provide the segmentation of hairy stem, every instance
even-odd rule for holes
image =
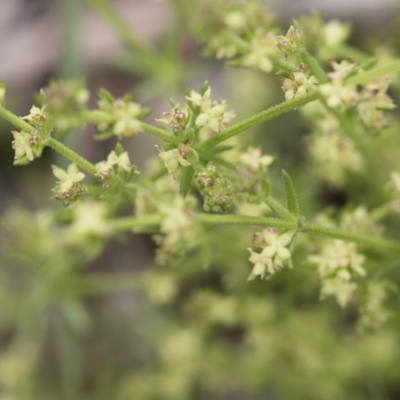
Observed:
[[[309,93],[299,96],[269,108],[230,127],[216,135],[206,140],[201,147],[204,149],[213,147],[222,142],[232,137],[253,127],[287,112],[291,111],[303,106],[308,103],[318,99],[318,90],[314,90]]]
[[[340,239],[353,242],[358,244],[363,247],[372,248],[379,250],[386,250],[398,253],[400,253],[400,243],[389,240],[363,235],[355,232],[346,231],[341,229],[332,227],[328,227],[306,222],[302,224],[301,232],[313,235],[323,236],[332,238],[336,239]]]

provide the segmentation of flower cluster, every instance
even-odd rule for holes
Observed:
[[[204,13],[204,20],[207,20],[208,29],[202,31],[200,40],[207,42],[206,54],[213,55],[215,54],[218,59],[231,59],[234,65],[255,68],[265,72],[270,72],[274,66],[270,57],[277,53],[277,49],[274,44],[275,38],[275,21],[265,11],[261,6],[253,2],[246,2],[243,4],[232,4],[224,10],[218,10],[223,17],[215,22],[214,26],[210,30],[209,15]],[[202,21],[200,9],[200,18],[197,20],[201,23]]]
[[[124,172],[130,172],[133,167],[131,165],[128,153],[125,150],[118,155],[116,151],[112,151],[108,156],[106,161],[102,161],[96,164],[97,170],[96,176],[97,176],[103,181],[108,181],[113,172],[120,174]]]
[[[358,106],[358,110],[361,120],[365,125],[371,134],[372,133],[378,132],[383,128],[387,127],[388,123],[384,111],[393,109],[395,106],[392,99],[386,94],[389,87],[389,81],[386,79],[379,79],[365,85],[365,86],[360,94],[360,100]]]
[[[190,154],[190,149],[186,145],[182,145],[177,148],[165,151],[160,151],[158,155],[164,163],[164,164],[168,171],[168,173],[173,174],[177,171],[179,167],[187,167],[192,164],[186,159]]]
[[[160,228],[160,234],[153,237],[158,247],[156,257],[156,262],[161,265],[167,265],[180,259],[185,255],[189,248],[196,243],[196,237],[192,217],[192,210],[196,203],[195,199],[189,196],[184,199],[180,196],[176,196],[171,203],[158,203],[157,208],[163,218]]]
[[[264,278],[267,276],[272,275],[277,271],[283,268],[284,264],[290,260],[291,254],[288,246],[293,240],[293,232],[286,232],[280,235],[275,229],[266,229],[259,233],[256,233],[253,237],[253,244],[262,250],[258,253],[249,248],[250,253],[250,257],[249,259],[254,265],[253,269],[248,279],[251,280],[257,277]]]
[[[33,127],[30,132],[22,131],[14,131],[12,132],[14,139],[12,142],[12,147],[15,152],[14,161],[14,165],[24,165],[41,156],[44,146],[44,142],[43,138],[48,135],[50,131],[47,126],[47,115],[44,111],[44,107],[40,108],[33,106],[30,111],[29,115],[22,117],[24,119]]]
[[[290,100],[297,95],[302,95],[307,93],[317,86],[317,80],[314,76],[310,76],[308,71],[304,64],[301,64],[301,71],[290,74],[288,78],[283,78],[281,81],[281,85],[283,90],[285,94],[285,99]]]
[[[104,133],[99,135],[99,138],[103,139],[115,135],[120,140],[123,138],[131,136],[142,131],[142,125],[140,121],[147,113],[147,110],[143,108],[140,104],[132,102],[130,95],[126,95],[122,98],[118,99],[114,99],[109,93],[102,89],[99,93],[99,111],[101,111],[103,121],[97,123],[98,129]]]
[[[249,49],[247,53],[243,56],[240,62],[241,65],[246,67],[253,68],[260,70],[260,71],[268,73],[272,71],[274,66],[271,58],[276,52],[275,41],[275,37],[272,33],[268,32],[259,32],[254,35],[249,44]]]
[[[175,133],[180,133],[184,131],[186,127],[188,120],[189,115],[187,111],[181,109],[178,104],[173,106],[172,112],[164,112],[162,115],[162,119],[156,119],[156,120],[164,123],[170,126],[171,130]]]
[[[204,91],[204,93],[199,93],[193,90],[185,97],[190,107],[194,108],[196,111],[195,125],[199,128],[206,128],[214,132],[218,132],[224,129],[226,123],[228,123],[234,116],[234,112],[226,112],[226,103],[224,100],[220,101],[213,101],[211,98],[211,87],[207,85],[207,87]]]
[[[203,207],[205,211],[214,213],[227,212],[231,209],[234,198],[234,186],[229,180],[218,172],[216,167],[211,163],[209,163],[204,170],[196,174],[196,178],[199,188],[199,190],[204,200]]]
[[[281,52],[287,56],[297,55],[301,51],[304,46],[303,32],[299,29],[292,26],[291,25],[288,31],[285,36],[278,36],[275,41],[275,45]]]
[[[52,118],[54,126],[57,128],[57,133],[67,133],[73,129],[82,127],[85,122],[85,115],[84,117],[85,106],[90,97],[89,93],[84,84],[83,80],[64,80],[60,81],[52,81],[49,86],[42,90],[39,95],[39,100],[41,104],[46,105],[46,110]]]
[[[361,171],[364,164],[364,160],[361,154],[355,146],[353,141],[344,136],[339,127],[338,121],[331,116],[327,116],[317,121],[315,130],[308,139],[308,147],[310,156],[316,165],[315,172],[324,179],[330,183],[338,186],[342,185],[348,172],[356,172]]]
[[[66,171],[56,166],[52,165],[53,173],[59,180],[56,186],[52,189],[55,199],[63,201],[64,205],[68,205],[73,202],[79,199],[82,195],[84,191],[82,184],[82,180],[86,177],[82,172],[80,172],[76,164],[72,163],[68,167]]]
[[[345,82],[345,79],[351,71],[355,69],[355,64],[345,60],[339,63],[335,62],[332,63],[333,72],[328,74],[329,82],[320,85],[319,87],[320,93],[324,96],[329,107],[330,107],[342,110],[347,108],[354,107],[359,103],[359,96],[356,84]]]
[[[352,298],[357,288],[357,284],[353,281],[355,277],[365,277],[366,273],[363,267],[365,257],[357,252],[356,244],[336,239],[322,247],[321,254],[309,255],[309,261],[318,265],[318,273],[322,283],[321,296],[323,298],[330,295],[335,296],[339,304],[344,308]]]

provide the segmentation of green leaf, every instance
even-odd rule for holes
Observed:
[[[282,175],[284,180],[285,190],[287,205],[289,212],[297,217],[299,216],[300,211],[297,194],[292,180],[290,176],[286,171],[282,170]]]
[[[113,104],[114,100],[114,98],[111,94],[111,93],[106,90],[102,88],[101,88],[98,93],[98,97],[102,100],[109,104]]]
[[[104,132],[96,134],[93,136],[94,140],[104,140],[109,138],[113,136],[113,132],[111,131],[108,131]]]
[[[182,197],[186,197],[190,189],[192,180],[194,173],[194,169],[190,166],[182,168],[182,172],[180,178],[180,188],[179,192]]]

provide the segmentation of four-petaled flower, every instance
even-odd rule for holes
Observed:
[[[15,155],[14,159],[16,160],[20,159],[25,156],[27,160],[32,161],[34,158],[34,153],[29,138],[29,134],[25,132],[23,132],[13,131],[12,133],[14,137],[14,139],[12,143],[12,147],[15,151]]]
[[[184,167],[191,165],[189,161],[184,158],[178,148],[170,150],[166,151],[160,151],[159,156],[163,161],[169,173],[174,173],[178,167],[180,165]]]
[[[72,163],[68,167],[66,171],[65,171],[58,167],[53,165],[52,167],[53,173],[59,180],[58,186],[63,194],[67,192],[74,186],[74,184],[79,182],[83,180],[86,176],[81,172],[80,172],[76,164]]]

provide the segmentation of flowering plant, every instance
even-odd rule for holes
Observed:
[[[182,329],[174,325],[176,335],[166,335],[158,353],[158,373],[141,372],[143,380],[154,380],[155,385],[141,386],[141,374],[136,375],[134,390],[127,382],[120,383],[120,398],[189,398],[198,377],[202,390],[216,394],[218,384],[212,381],[212,371],[199,362],[209,336],[218,341],[215,326],[226,329],[226,336],[245,342],[244,362],[262,368],[272,360],[257,355],[257,349],[276,343],[272,333],[266,338],[260,333],[272,324],[280,306],[278,293],[287,290],[300,302],[332,297],[339,305],[338,315],[347,315],[345,308],[352,310],[360,331],[373,331],[395,318],[387,300],[396,293],[397,281],[389,276],[400,264],[399,214],[400,210],[400,159],[394,149],[399,143],[394,101],[388,94],[392,79],[397,85],[400,60],[381,60],[378,52],[368,55],[346,44],[350,26],[336,21],[325,23],[316,14],[296,20],[285,33],[272,16],[253,0],[243,3],[193,1],[191,10],[176,0],[175,7],[188,13],[188,29],[209,56],[227,60],[234,66],[264,74],[275,74],[282,89],[279,103],[243,119],[236,116],[227,101],[218,99],[218,89],[208,82],[182,93],[180,104],[170,98],[170,109],[148,119],[149,110],[128,94],[118,99],[102,88],[96,109],[87,108],[88,93],[82,81],[54,81],[38,95],[39,106],[33,106],[28,116],[18,117],[6,107],[4,86],[0,91],[0,116],[15,127],[13,133],[14,165],[26,165],[36,161],[49,146],[69,161],[65,169],[53,164],[54,186],[48,195],[63,205],[33,214],[20,209],[11,211],[3,218],[4,246],[11,259],[32,268],[44,281],[45,304],[61,303],[63,316],[75,335],[82,338],[91,321],[81,300],[94,287],[100,293],[103,287],[141,289],[152,304],[178,309],[188,325]],[[148,270],[116,281],[106,275],[104,287],[81,270],[102,253],[109,240],[127,237],[126,233],[149,234],[155,249]],[[301,117],[307,134],[304,142],[295,141],[292,160],[271,141],[257,142],[253,134],[258,127],[261,133],[282,134],[266,122],[284,115]],[[97,140],[115,139],[116,145],[103,160],[92,162],[62,142],[70,132],[87,124],[95,126]],[[131,136],[149,134],[160,140],[149,169],[138,169],[127,147]],[[138,54],[138,60],[156,82],[162,75],[157,66],[168,62],[126,33],[122,37]],[[114,21],[118,16],[105,0],[87,0],[88,4]],[[241,391],[265,393],[262,382],[248,378]],[[270,293],[273,310],[261,308],[260,293]],[[209,360],[220,362],[221,349],[213,341]],[[200,276],[216,291],[206,290],[191,281]],[[299,145],[303,152],[294,162]],[[261,81],[266,92],[270,81]],[[343,200],[334,202],[335,193]],[[313,322],[311,313],[304,319]],[[241,85],[232,84],[232,92]]]

